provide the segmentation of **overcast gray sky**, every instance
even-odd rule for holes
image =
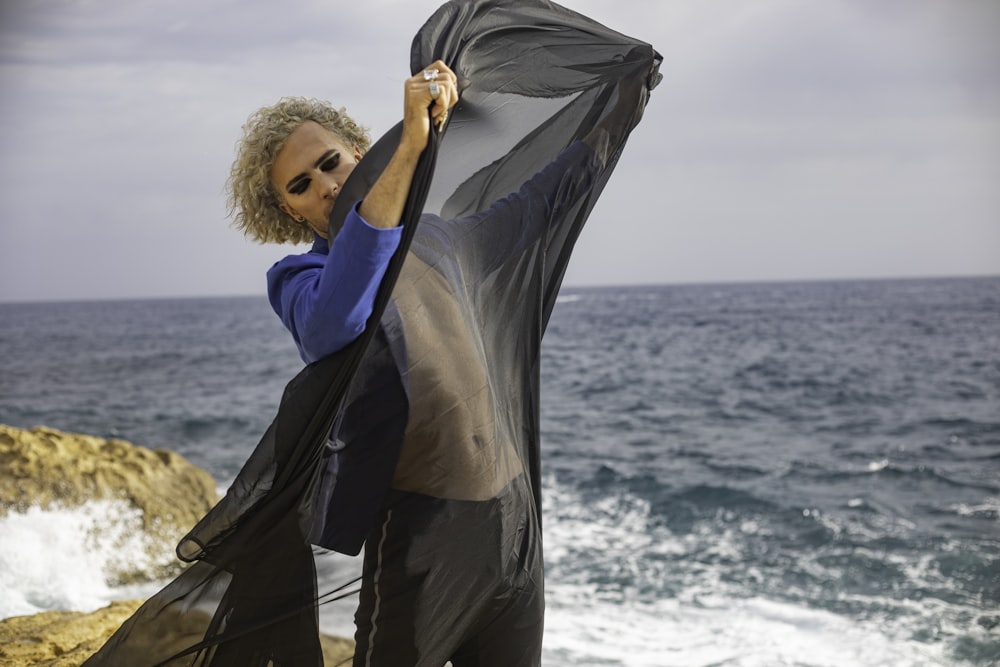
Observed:
[[[563,4],[654,45],[664,56],[663,80],[578,244],[565,284],[586,285],[1000,274],[1000,1],[978,0],[568,0]],[[0,7],[0,301],[263,294],[265,269],[295,247],[252,245],[229,227],[222,190],[243,120],[255,109],[285,95],[310,95],[344,105],[379,135],[398,119],[411,37],[439,3],[419,0],[38,0],[5,0]]]

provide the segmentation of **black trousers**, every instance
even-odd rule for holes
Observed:
[[[519,477],[497,498],[486,501],[445,500],[417,494],[392,491],[365,545],[363,586],[355,619],[356,626],[354,667],[442,667],[449,659],[455,667],[537,667],[540,663],[544,605],[540,530],[524,477]]]

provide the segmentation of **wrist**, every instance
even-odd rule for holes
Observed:
[[[400,158],[416,160],[426,147],[430,134],[430,126],[429,117],[411,125],[412,124],[404,124],[403,130],[395,152]]]

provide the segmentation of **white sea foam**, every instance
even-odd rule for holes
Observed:
[[[147,535],[142,531],[141,512],[123,501],[94,501],[73,509],[43,510],[34,506],[24,513],[12,513],[0,520],[0,618],[55,609],[85,611],[96,609],[115,599],[148,596],[157,586],[116,587],[107,583],[115,577],[115,565],[123,562],[136,569],[152,567]]]
[[[558,304],[567,303],[571,303],[579,301],[584,297],[580,294],[565,294],[557,296],[556,303]]]
[[[869,462],[867,468],[868,472],[879,472],[889,467],[890,463],[888,459],[881,459],[881,460]]]
[[[746,582],[765,577],[752,562],[746,562],[742,539],[768,529],[752,521],[734,521],[731,526],[704,523],[685,535],[676,535],[650,519],[648,503],[624,493],[592,504],[550,479],[544,483],[547,520],[545,524],[547,612],[543,663],[549,666],[596,665],[643,667],[725,665],[729,667],[829,667],[853,664],[866,667],[942,667],[950,664],[944,644],[912,641],[910,628],[874,618],[866,620],[759,595],[726,575],[734,567],[740,568]],[[935,610],[926,605],[910,611],[918,618]],[[821,567],[807,559],[799,568]],[[829,574],[818,569],[814,576]]]
[[[987,519],[1000,519],[1000,498],[994,497],[989,497],[984,499],[982,503],[972,505],[964,503],[955,504],[948,507],[948,509],[960,516],[967,517],[972,516]]]
[[[941,654],[941,646],[917,644],[888,636],[878,629],[832,613],[759,598],[742,599],[725,596],[702,596],[692,601],[669,599],[609,605],[579,586],[563,586],[549,582],[547,586],[547,604],[544,664],[556,667],[575,665],[620,665],[624,667],[700,667],[713,664],[737,667],[778,667],[791,664],[801,667],[840,667],[844,665],[862,665],[868,667],[938,667],[948,664]]]

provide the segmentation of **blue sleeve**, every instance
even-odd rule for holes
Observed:
[[[491,242],[505,248],[507,254],[517,254],[536,239],[544,238],[549,231],[552,221],[561,217],[563,207],[571,206],[593,186],[596,175],[602,165],[593,150],[584,141],[574,141],[552,162],[524,183],[518,192],[493,204],[486,213],[489,218],[505,221],[500,234],[494,234]]]
[[[383,229],[370,226],[358,213],[356,204],[345,219],[345,223],[326,255],[316,251],[287,257],[274,265],[267,273],[268,293],[271,305],[293,337],[303,360],[310,363],[335,352],[349,344],[361,334],[372,311],[375,297],[389,262],[401,239],[402,227]]]
[[[478,264],[488,270],[501,264],[509,257],[521,253],[530,245],[548,236],[552,220],[562,215],[563,208],[571,206],[590,191],[602,166],[593,149],[583,141],[574,141],[551,162],[530,178],[523,182],[518,190],[494,202],[485,210],[442,224],[455,226],[459,229],[451,235],[459,240],[459,253],[477,256]]]

